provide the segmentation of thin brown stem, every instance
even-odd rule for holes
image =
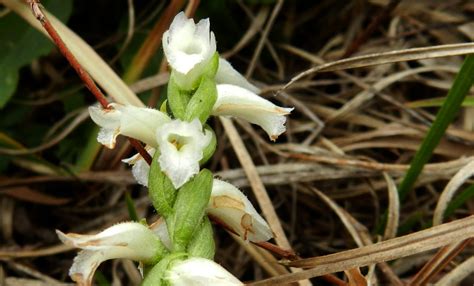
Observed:
[[[104,109],[108,108],[109,103],[104,95],[97,86],[89,74],[84,69],[62,40],[60,36],[42,11],[38,0],[27,0],[28,5],[29,4],[33,14],[48,33],[60,51],[66,58],[70,64],[72,66],[86,86],[95,97]],[[144,148],[136,139],[128,138],[131,144],[145,160],[150,165],[152,161],[152,158]]]

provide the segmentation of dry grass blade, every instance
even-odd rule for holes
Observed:
[[[474,161],[471,162],[464,166],[449,182],[446,186],[441,195],[436,206],[433,217],[433,225],[441,224],[446,209],[448,205],[455,193],[464,182],[471,177],[474,173]]]
[[[393,179],[385,172],[383,173],[386,183],[387,181],[387,186],[389,203],[387,217],[387,223],[384,232],[384,237],[383,235],[384,240],[391,239],[396,237],[399,221],[400,213],[400,204],[398,195],[398,191],[395,183]]]
[[[42,151],[51,147],[59,143],[78,127],[81,123],[85,121],[89,118],[89,114],[86,109],[73,119],[65,129],[49,141],[35,147],[26,149],[19,149],[21,150],[5,148],[0,147],[0,154],[13,155],[24,155],[36,153]]]
[[[253,18],[250,27],[246,31],[237,44],[230,50],[222,54],[222,57],[227,58],[231,57],[234,55],[247,45],[251,40],[262,28],[264,23],[267,18],[269,11],[268,7],[264,6],[259,11],[257,15]]]
[[[272,285],[292,282],[313,277],[319,276],[324,274],[337,272],[356,267],[360,267],[379,262],[388,261],[434,249],[474,236],[474,216],[468,217],[434,227],[411,234],[370,245],[334,254],[290,262],[286,264],[295,267],[310,268],[298,273],[293,273],[252,283],[251,285]]]
[[[385,52],[366,55],[354,57],[327,63],[309,69],[292,78],[282,89],[286,89],[295,82],[304,77],[314,73],[334,71],[348,69],[399,62],[434,58],[451,56],[462,55],[474,53],[474,43],[463,43],[461,44],[457,44],[443,45],[419,48],[414,48],[402,50]]]
[[[230,119],[222,117],[219,118],[237,155],[246,175],[249,180],[255,195],[265,217],[275,235],[275,240],[280,247],[290,250],[292,248],[284,232],[283,228],[265,188],[259,176],[253,161],[235,127]],[[310,281],[301,281],[300,285],[311,285]],[[299,272],[301,269],[292,269],[292,272]]]
[[[48,256],[69,251],[74,249],[74,247],[69,246],[62,244],[57,245],[36,250],[22,250],[8,251],[4,251],[0,250],[0,259],[19,258],[33,257]]]
[[[317,195],[335,212],[346,228],[358,246],[361,247],[368,244],[371,244],[371,240],[367,241],[368,236],[368,232],[366,228],[362,225],[353,219],[350,214],[340,207],[332,200],[320,191],[314,188],[311,188],[311,191]],[[365,234],[365,240],[362,234]]]
[[[455,243],[444,247],[437,252],[423,267],[414,277],[409,284],[411,286],[426,285],[430,280],[433,277],[443,269],[447,265],[467,246],[469,245],[473,238],[467,239],[459,243]]]
[[[446,286],[455,285],[459,284],[462,280],[472,273],[474,272],[474,257],[470,257],[470,258],[463,262],[450,272],[448,274],[444,275],[442,279],[438,281],[435,285],[438,286]]]

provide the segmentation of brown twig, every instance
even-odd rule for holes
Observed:
[[[109,103],[104,95],[97,86],[91,77],[83,68],[65,44],[56,30],[51,24],[44,13],[43,13],[39,4],[39,0],[27,0],[28,5],[29,4],[33,14],[48,33],[60,51],[66,58],[70,64],[72,66],[91,93],[93,94],[104,109],[108,109]],[[145,160],[149,164],[151,165],[152,159],[148,152],[144,148],[139,141],[131,138],[128,138],[131,144]]]

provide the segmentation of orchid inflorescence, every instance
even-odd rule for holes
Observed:
[[[230,183],[214,178],[209,170],[200,168],[214,153],[217,141],[214,131],[206,122],[211,115],[237,117],[261,126],[271,139],[275,140],[285,129],[286,116],[293,109],[280,107],[257,95],[259,89],[250,83],[216,52],[216,41],[207,18],[196,24],[181,12],[174,19],[169,29],[163,36],[164,53],[171,68],[167,98],[159,110],[112,103],[105,109],[96,105],[89,108],[90,116],[101,128],[97,140],[108,148],[114,148],[117,136],[122,135],[137,139],[146,144],[146,150],[154,158],[149,166],[139,153],[123,161],[132,165],[132,172],[138,183],[148,187],[149,195],[154,207],[162,217],[160,221],[149,226],[145,223],[133,222],[120,223],[94,235],[66,234],[56,231],[63,243],[83,249],[75,258],[69,274],[79,285],[90,285],[95,271],[102,261],[117,258],[126,258],[139,261],[144,278],[142,285],[242,285],[239,280],[213,261],[215,247],[210,217],[247,241],[260,242],[271,239],[273,234],[267,223],[257,212],[245,195]]]

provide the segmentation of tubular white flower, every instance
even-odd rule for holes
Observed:
[[[244,285],[242,282],[221,266],[213,261],[208,259],[196,257],[191,258],[173,263],[170,269],[166,273],[166,279],[172,286],[189,286],[226,285]]]
[[[95,123],[102,127],[97,138],[100,143],[111,149],[115,147],[116,137],[120,134],[137,139],[153,147],[157,147],[156,137],[155,135],[158,128],[165,123],[171,120],[166,114],[154,109],[137,107],[129,105],[123,105],[115,103],[110,104],[111,109],[104,109],[98,106],[93,106],[89,107],[89,112],[92,119]]]
[[[272,231],[266,222],[257,212],[246,196],[232,184],[216,179],[214,179],[211,197],[206,212],[210,216],[222,223],[239,235],[245,240],[249,240],[255,242],[259,242],[266,241],[273,237]]]
[[[188,19],[182,11],[175,17],[168,30],[163,35],[162,41],[164,52],[169,64],[175,72],[174,74],[176,82],[182,89],[191,89],[195,87],[197,81],[208,63],[216,51],[215,35],[210,30],[210,26],[209,19],[203,19],[196,25],[193,19]]]
[[[285,125],[286,119],[285,115],[287,115],[294,109],[280,107],[250,91],[244,88],[238,86],[227,84],[217,84],[218,97],[212,112],[213,115],[228,116],[237,117],[258,125],[262,127],[273,141],[286,130]]]
[[[159,146],[160,154],[158,159],[162,170],[170,179],[176,189],[180,187],[190,179],[191,177],[199,172],[199,162],[203,157],[203,149],[211,142],[212,136],[211,132],[207,131],[203,132],[202,125],[198,119],[194,119],[191,123],[179,120],[174,120],[163,125],[157,132],[157,141]]]
[[[247,81],[247,79],[236,70],[232,66],[228,61],[222,58],[219,58],[219,64],[217,72],[215,78],[217,84],[229,84],[239,86],[243,88],[247,89],[254,93],[259,93],[260,89]]]
[[[80,285],[91,285],[94,273],[100,263],[106,260],[118,258],[126,258],[147,263],[155,260],[160,254],[161,249],[159,239],[153,232],[145,226],[139,223],[129,222],[115,225],[95,235],[83,235],[71,233],[65,234],[58,230],[56,231],[60,239],[64,244],[83,249],[75,258],[69,273],[72,279]]]

